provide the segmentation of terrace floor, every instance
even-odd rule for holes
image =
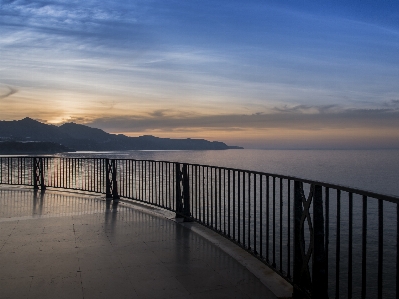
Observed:
[[[121,201],[117,206],[107,203],[101,195],[53,191],[48,190],[43,194],[29,189],[4,187],[0,191],[0,298],[164,298],[270,298],[285,297],[283,289],[287,290],[287,283],[271,274],[267,267],[240,248],[227,240],[195,223],[179,223],[173,219],[173,214],[159,209]]]

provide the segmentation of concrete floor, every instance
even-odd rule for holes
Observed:
[[[259,279],[240,263],[211,242],[186,227],[166,218],[157,216],[147,208],[148,212],[144,209],[130,204],[121,203],[116,207],[107,204],[101,195],[88,195],[47,190],[45,194],[35,193],[31,190],[3,187],[0,192],[0,298],[108,298],[277,298]]]

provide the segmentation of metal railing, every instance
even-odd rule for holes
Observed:
[[[23,157],[2,157],[0,161],[0,184],[32,186],[43,191],[48,187],[71,189],[102,193],[116,202],[122,197],[143,202],[176,212],[176,217],[183,217],[188,221],[196,221],[221,234],[254,255],[293,285],[293,298],[398,298],[399,294],[399,201],[397,197],[383,195],[351,188],[275,174],[213,166],[161,161],[122,159],[87,158]]]

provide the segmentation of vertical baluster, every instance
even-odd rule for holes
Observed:
[[[270,265],[269,254],[269,214],[269,204],[270,198],[269,181],[269,177],[267,174],[266,179],[266,260]]]
[[[119,187],[120,192],[119,196],[129,197],[128,194],[129,194],[128,191],[127,185],[129,184],[128,175],[127,163],[128,161],[126,159],[121,161],[121,165],[122,165],[124,171],[121,170],[120,172],[121,174],[121,178],[119,183],[120,185],[120,189]],[[123,172],[123,176],[122,174]],[[124,162],[126,163],[123,163]]]
[[[219,185],[219,231],[221,231],[221,202],[221,195],[222,197],[221,191],[222,183],[221,185],[222,176],[222,172],[220,167],[219,170],[219,183],[218,181]]]
[[[79,182],[78,166],[79,159],[78,158],[74,158],[74,186],[76,190],[80,189]],[[101,187],[102,186],[102,182],[99,182],[99,186]],[[102,164],[100,164],[99,167],[103,167],[102,166]],[[54,163],[56,163],[55,161],[54,159]],[[101,172],[101,168],[100,169]],[[101,191],[100,193],[102,193]]]
[[[329,259],[329,189],[327,186],[325,189],[325,246],[326,266],[326,275],[327,279],[329,277],[328,273],[329,265],[328,267]]]
[[[205,166],[200,166],[200,167],[202,171],[202,174],[200,170],[200,180],[201,180],[200,184],[200,188],[202,192],[200,199],[201,201],[202,208],[201,222],[205,224],[206,218],[206,212],[205,214],[206,208],[206,203],[205,178]]]
[[[203,205],[202,211],[203,215],[202,213],[203,220],[202,221],[205,225],[206,221],[207,214],[206,211],[206,199],[207,201],[206,194],[206,177],[205,173],[206,167],[204,166],[202,166],[202,207]]]
[[[165,207],[166,207],[165,196],[166,189],[165,188],[165,181],[167,177],[166,178],[165,167],[165,162],[161,162],[161,169],[162,183],[162,187],[161,191],[162,197],[162,206]]]
[[[132,160],[128,159],[130,160],[127,160],[127,184],[128,186],[126,190],[127,190],[127,196],[128,198],[132,198],[132,188],[133,184],[132,177],[131,164],[132,166]]]
[[[383,268],[383,201],[382,199],[378,199],[378,299],[382,299],[382,288]]]
[[[199,174],[200,169],[199,166],[196,165],[195,168],[195,177],[196,193],[195,191],[196,199],[196,214],[195,218],[198,219],[199,219],[200,211],[200,206],[199,195],[200,197],[199,190],[199,182],[200,172]]]
[[[65,182],[66,184],[65,179],[66,181],[65,176],[65,171],[66,165],[65,167],[66,161],[65,163],[66,159],[67,158],[63,158],[62,161],[62,167],[61,165],[62,169],[61,171],[62,181],[62,188],[65,188],[66,185]]]
[[[252,250],[251,249],[251,237],[250,239],[251,233],[251,213],[250,215],[251,209],[251,173],[248,172],[248,234],[247,232],[248,238],[248,249]]]
[[[68,161],[68,189],[72,188],[71,187],[71,165],[72,161],[71,160],[73,159],[69,158]]]
[[[146,163],[143,159],[141,162],[141,196],[140,200],[143,201],[145,201],[146,191],[146,187],[147,187],[145,182],[146,180],[147,172]],[[175,180],[177,179],[175,178],[174,178]]]
[[[156,205],[158,205],[157,197],[157,193],[156,172],[156,162],[154,161],[150,162],[152,163],[152,193],[153,203]]]
[[[202,208],[201,199],[201,167],[198,165],[196,165],[196,192],[197,210],[197,215],[196,219],[201,219],[201,206]]]
[[[159,205],[163,207],[164,207],[163,194],[163,162],[157,162],[158,166],[158,197]],[[191,198],[193,198],[192,196],[191,194]],[[191,187],[192,189],[192,186]]]
[[[233,212],[232,216],[233,226],[233,240],[236,240],[236,217],[235,213],[236,209],[235,203],[236,199],[236,180],[235,175],[236,171],[235,170],[231,170],[233,171],[232,176],[233,174]]]
[[[291,184],[291,180],[288,179],[287,182],[287,231],[287,278],[290,279],[291,277],[291,230],[290,232],[291,226],[291,187],[290,189]]]
[[[253,241],[253,246],[254,254],[256,254],[258,253],[257,248],[256,240],[257,241],[256,237],[257,229],[256,220],[257,222],[257,216],[256,218],[257,213],[256,206],[257,206],[256,187],[256,173],[254,173],[254,189],[253,187],[254,201],[253,210],[254,218],[253,222],[254,224]]]
[[[279,216],[280,224],[279,222],[280,228],[280,235],[279,262],[279,270],[282,271],[282,266],[283,248],[283,205],[283,179],[281,178],[278,180],[280,181],[280,185],[279,189],[280,195],[279,209],[280,211]]]
[[[144,161],[144,167],[145,171],[144,180],[144,189],[145,191],[143,199],[146,202],[150,202],[151,199],[149,195],[149,190],[150,192],[149,185],[149,174],[150,170],[148,164],[149,163],[148,161]]]
[[[149,191],[149,179],[148,181],[149,175],[149,170],[148,161],[144,160],[144,179],[143,177],[144,190],[143,201],[148,202],[150,202]]]
[[[238,224],[237,229],[238,227],[238,241],[240,244],[241,240],[241,204],[241,172],[239,171],[237,172],[238,176],[238,188],[237,192],[238,198],[238,217],[237,215]]]
[[[224,169],[223,172],[224,172],[223,177],[223,183],[224,181],[223,188],[223,233],[226,234],[226,169]]]
[[[92,179],[93,167],[92,160],[90,157],[87,161],[88,165],[88,190],[91,191],[92,191],[93,187],[93,183]]]
[[[146,178],[146,167],[145,162],[143,159],[141,162],[141,199],[139,200],[144,201],[145,201],[146,183],[145,184]]]
[[[172,178],[173,185],[170,186],[171,189],[170,189],[172,196],[172,209],[175,209],[176,205],[176,196],[177,192],[176,187],[176,177],[175,173],[177,170],[177,163],[172,163],[171,166],[171,170],[172,172],[170,174]]]
[[[399,201],[396,205],[396,212],[397,210],[396,217],[396,225],[397,223],[396,232],[396,298],[398,298],[399,296]]]
[[[337,211],[336,238],[336,278],[335,287],[336,285],[335,293],[335,297],[338,299],[340,295],[339,293],[340,279],[340,234],[341,206],[341,191],[337,189]]]
[[[259,218],[259,224],[260,222],[259,228],[260,232],[259,233],[260,240],[259,241],[259,247],[260,245],[259,252],[261,258],[263,258],[264,257],[263,252],[263,175],[259,175]]]
[[[20,159],[21,158],[17,157],[17,183],[19,186],[20,182]]]
[[[12,165],[11,164],[10,159],[12,159],[8,157],[7,160],[7,184],[10,184],[10,174]],[[36,176],[36,173],[35,174]],[[36,181],[36,178],[35,179]]]
[[[230,223],[231,223],[230,216],[231,212],[230,214],[231,205],[230,207],[231,195],[231,170],[228,170],[228,213],[228,234],[229,238],[231,236],[231,232]]]
[[[349,194],[349,232],[348,239],[349,237],[348,244],[348,294],[348,299],[352,298],[352,248],[352,244],[353,236],[352,232],[353,228],[353,194],[351,191]]]
[[[55,183],[54,181],[55,187],[59,187],[59,182],[58,184],[59,180],[59,159],[57,159],[57,162],[55,166]]]
[[[173,211],[174,203],[174,188],[175,184],[174,182],[175,176],[172,174],[174,174],[174,170],[175,164],[173,163],[168,163],[169,170],[168,171],[169,178],[172,178],[170,179],[169,180],[169,187],[168,185],[169,193],[169,202],[170,206],[172,209]]]
[[[135,161],[136,165],[135,164],[136,168],[137,182],[138,189],[135,191],[137,192],[136,197],[139,201],[141,198],[141,176],[142,174],[141,161]]]
[[[214,202],[215,206],[214,209],[215,213],[214,214],[214,218],[215,224],[214,229],[217,230],[218,226],[218,206],[218,179],[217,175],[218,171],[218,168],[214,168],[215,177],[214,178]]]
[[[79,160],[79,170],[80,182],[81,190],[85,190],[85,170],[84,161],[81,157]],[[105,172],[106,174],[107,172],[107,170],[105,169]],[[106,168],[108,166],[104,165],[105,168]],[[105,177],[105,175],[104,174],[104,179]],[[61,163],[61,161],[58,162]]]
[[[217,230],[218,226],[218,185],[218,168],[215,167],[214,170],[214,182],[213,180],[214,186],[214,229]]]
[[[136,194],[137,188],[136,189],[137,184],[137,180],[136,167],[136,160],[132,160],[131,163],[131,174],[132,172],[131,180],[132,184],[131,193],[132,198],[137,199],[137,192]]]
[[[245,184],[245,172],[242,173],[243,181],[243,187],[242,185],[243,193],[242,191],[243,195],[242,201],[243,203],[243,214],[242,212],[243,218],[243,246],[246,247],[245,244],[246,246],[246,216],[245,218],[246,213],[246,209],[245,204],[246,204],[246,200],[245,193],[246,195]]]
[[[210,191],[210,195],[211,193],[210,200],[210,220],[211,218],[210,224],[212,228],[213,226],[213,167],[211,167],[210,170],[210,186],[211,184]]]
[[[207,165],[206,170],[206,225],[209,226],[209,168]]]
[[[276,203],[275,202],[276,198],[275,186],[276,186],[275,182],[275,178],[273,175],[273,195],[272,212],[273,232],[272,236],[273,240],[273,261],[272,265],[275,269],[276,265],[276,261],[275,260],[276,254],[276,241],[275,243],[276,235],[276,231],[275,210]]]
[[[366,255],[367,235],[367,196],[363,196],[362,227],[362,285],[361,298],[366,298]]]
[[[154,203],[154,174],[153,176],[154,170],[154,163],[153,161],[149,161],[150,165],[149,171],[149,175],[150,177],[148,181],[150,182],[150,185],[149,190],[151,193],[150,200],[153,205]]]
[[[22,168],[21,161],[22,161],[20,157],[17,157],[17,184],[20,185],[21,185],[22,177]]]
[[[144,199],[144,172],[145,174],[144,166],[144,162],[142,159],[140,162],[140,200],[143,201]]]

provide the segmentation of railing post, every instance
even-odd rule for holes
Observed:
[[[106,190],[106,198],[107,200],[112,199],[112,189],[110,175],[111,175],[111,171],[112,169],[108,158],[105,158],[104,161],[105,172]]]
[[[175,175],[176,177],[175,183],[176,181],[176,218],[184,218],[184,221],[191,221],[190,203],[189,180],[188,172],[186,163],[183,162],[182,169],[180,163],[175,163],[176,171]]]
[[[187,217],[191,217],[190,208],[190,201],[189,182],[189,178],[188,174],[187,165],[185,162],[183,165],[183,212],[186,218]]]
[[[303,186],[302,182],[294,181],[294,254],[293,277],[293,288],[294,286],[293,298],[298,299],[306,298],[306,294],[303,289],[309,290],[310,280],[310,275],[308,266],[304,259],[304,254],[303,254],[305,245],[304,238],[304,228],[302,219],[303,215]]]
[[[38,186],[37,173],[37,166],[36,159],[34,156],[32,159],[32,163],[33,167],[32,172],[33,188],[36,190],[40,189],[39,188]]]
[[[105,165],[105,169],[106,191],[106,199],[109,200],[113,199],[116,204],[118,202],[120,198],[118,193],[117,184],[117,171],[116,162],[114,159],[110,159],[106,158],[104,161]]]
[[[46,188],[44,181],[44,173],[43,160],[41,157],[37,158],[38,157],[34,157],[32,158],[33,170],[33,186],[35,190],[38,190],[39,189],[39,185],[42,192],[43,192],[47,189]]]
[[[118,189],[117,174],[116,160],[114,159],[112,159],[112,196],[113,200],[115,203],[119,202],[120,197],[118,193]]]
[[[313,214],[314,236],[314,250],[313,248],[312,275],[313,280],[312,283],[312,298],[322,298],[320,299],[328,298],[328,292],[327,294],[328,287],[327,266],[327,262],[324,243],[325,238],[324,225],[323,205],[322,192],[322,187],[318,185],[314,185],[314,189],[313,200],[314,198],[313,207]]]
[[[324,244],[324,223],[322,193],[322,187],[317,185],[311,185],[308,198],[305,197],[303,189],[303,183],[295,180],[294,185],[294,270],[293,275],[294,289],[293,298],[297,299],[308,298],[319,298],[323,299],[328,298],[327,287],[328,283],[327,272],[327,263]],[[305,221],[307,222],[309,229],[309,235],[310,239],[307,242],[309,248],[305,249],[304,229]],[[310,274],[309,263],[312,258],[312,277]],[[313,216],[311,218],[310,209],[313,200]]]

